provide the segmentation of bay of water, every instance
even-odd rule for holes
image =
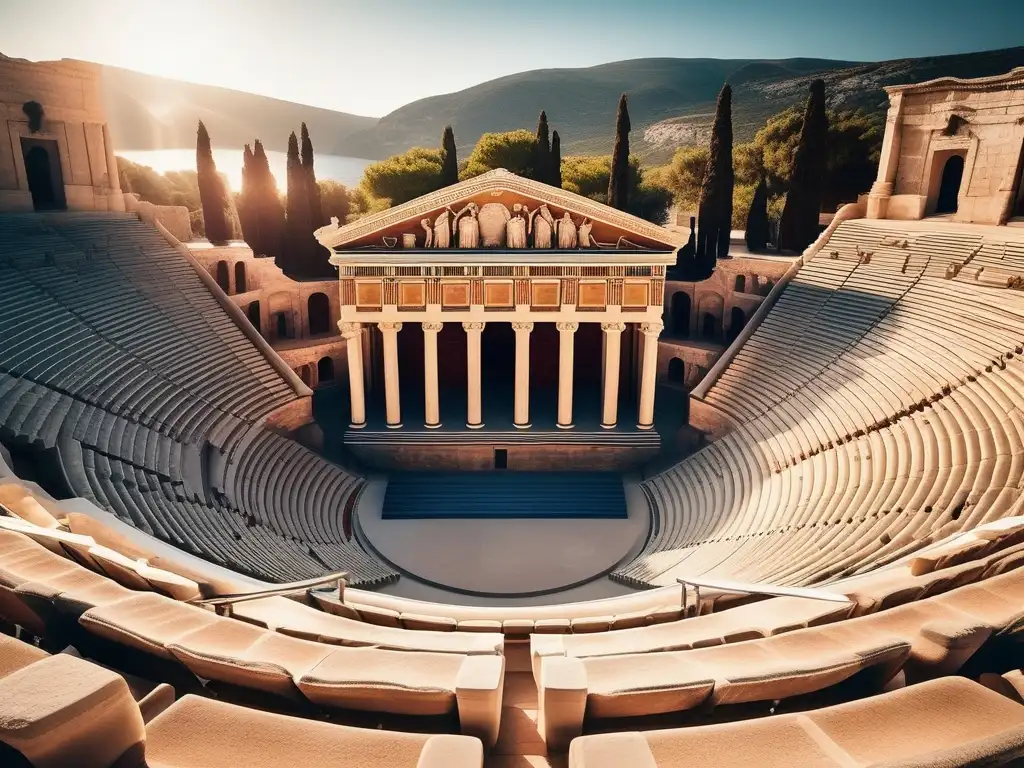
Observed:
[[[182,148],[176,149],[142,150],[119,150],[117,154],[133,162],[150,167],[159,173],[170,171],[195,170],[195,148]],[[351,187],[358,184],[366,167],[372,160],[327,154],[316,153],[315,158],[315,172],[319,180],[334,180]],[[233,190],[240,191],[243,150],[227,149],[213,149],[217,170],[226,176]],[[286,184],[286,153],[278,151],[268,151],[267,155],[270,167],[280,189],[284,192]]]

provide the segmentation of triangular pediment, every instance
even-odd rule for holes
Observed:
[[[567,215],[577,229],[586,226],[591,249],[637,249],[657,251],[672,251],[685,243],[686,236],[577,194],[513,174],[503,169],[496,169],[480,176],[461,182],[343,226],[335,222],[316,231],[316,237],[325,246],[333,250],[386,249],[409,247],[423,248],[437,227],[447,221],[453,223],[460,212],[471,211],[474,217],[479,216],[479,224],[483,234],[502,226],[503,221],[519,216],[534,224],[539,217],[555,223]],[[511,245],[504,241],[484,237],[480,247],[503,248]],[[458,249],[458,236],[453,232],[449,248]],[[557,232],[553,238],[553,247],[557,249]]]

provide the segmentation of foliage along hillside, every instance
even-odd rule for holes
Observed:
[[[374,125],[376,118],[348,114],[275,99],[245,92],[157,77],[119,68],[104,66],[102,79],[105,104],[115,145],[120,150],[145,149],[187,148],[195,146],[197,121],[202,120],[207,127],[216,146],[239,149],[259,136],[268,150],[285,151],[289,134],[302,122],[306,123],[312,135],[317,137],[317,150],[324,153],[358,156],[347,138],[353,133]]]

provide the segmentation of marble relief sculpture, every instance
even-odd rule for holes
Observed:
[[[458,239],[458,248],[468,249],[479,248],[479,223],[477,218],[479,209],[476,203],[470,202],[455,215],[454,226]],[[468,215],[464,216],[468,211]]]
[[[569,212],[565,212],[562,218],[558,220],[557,233],[558,249],[576,249],[578,241],[576,226]]]
[[[530,226],[529,231],[532,231],[534,248],[543,249],[550,249],[552,246],[552,236],[554,231],[555,221],[546,204],[541,204],[530,216]]]
[[[428,249],[432,247],[433,229],[429,219],[423,218],[420,223],[425,232],[425,238],[423,248]]]
[[[511,215],[507,207],[500,203],[487,203],[480,208],[478,215],[478,221],[480,245],[485,248],[500,248],[506,245],[507,224],[511,219]]]
[[[508,248],[513,249],[522,249],[527,247],[527,226],[530,213],[526,207],[518,203],[513,205],[513,214],[506,224],[506,243]]]
[[[452,231],[451,212],[451,208],[446,208],[442,213],[438,215],[433,224],[433,230],[432,247],[437,248],[449,248]],[[425,247],[431,247],[430,244]]]
[[[587,219],[585,217],[579,227],[578,238],[578,243],[580,248],[590,248],[592,244],[591,232],[593,224]]]

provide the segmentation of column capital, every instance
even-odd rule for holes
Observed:
[[[556,323],[557,330],[560,332],[564,332],[575,333],[579,328],[579,322],[573,321],[564,321]]]
[[[382,332],[392,332],[396,333],[401,331],[403,327],[402,322],[380,322],[378,325],[378,329]]]
[[[439,322],[422,322],[421,324],[423,332],[437,332],[441,331],[443,327],[443,323]]]
[[[606,333],[620,333],[624,331],[626,327],[625,323],[621,322],[601,322],[601,329]]]
[[[486,323],[482,322],[463,322],[462,325],[463,328],[467,333],[472,332],[481,332],[484,330]]]
[[[530,333],[534,328],[534,322],[513,322],[512,325],[514,331],[518,333],[521,332]]]
[[[338,326],[341,332],[341,334],[344,338],[349,339],[354,338],[360,335],[362,330],[362,324],[349,322],[339,322]]]
[[[664,328],[664,324],[661,322],[645,322],[640,325],[640,330],[645,336],[657,338],[662,332]]]

